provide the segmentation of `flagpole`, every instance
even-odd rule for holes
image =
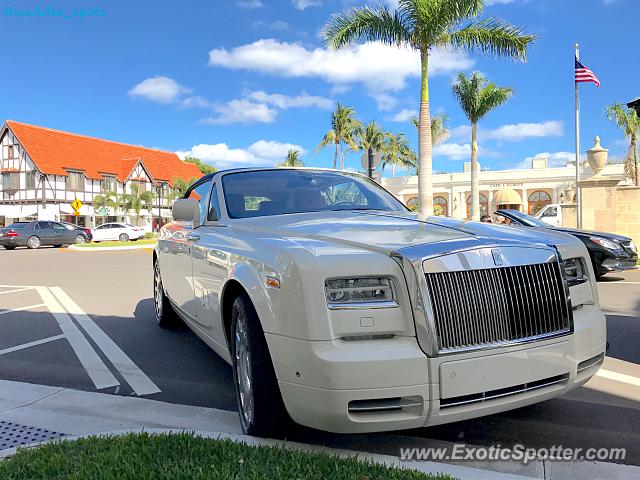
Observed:
[[[582,219],[581,190],[579,186],[580,174],[580,116],[579,111],[580,107],[579,100],[579,89],[578,82],[576,82],[574,77],[575,89],[575,166],[576,188],[576,221],[578,229],[582,228]],[[579,44],[575,43],[575,59],[579,61]]]

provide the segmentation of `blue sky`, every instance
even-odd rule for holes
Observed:
[[[367,2],[352,0],[219,0],[174,2],[137,0],[54,2],[23,0],[0,0],[0,30],[3,34],[5,59],[0,77],[0,117],[119,141],[194,154],[220,167],[275,164],[291,145],[304,150],[303,159],[308,166],[331,166],[332,151],[313,152],[328,127],[330,111],[338,101],[354,107],[361,121],[377,120],[388,130],[407,133],[415,148],[418,140],[405,116],[418,107],[419,67],[414,53],[371,44],[336,53],[325,50],[318,34],[331,14]],[[635,0],[488,0],[484,15],[500,17],[540,36],[528,54],[527,64],[450,52],[435,52],[431,64],[431,103],[433,111],[443,110],[450,116],[451,138],[434,152],[434,170],[457,172],[468,157],[469,134],[466,121],[451,94],[450,85],[457,72],[479,70],[496,83],[516,89],[515,98],[487,116],[480,126],[480,163],[494,170],[525,165],[527,158],[547,152],[554,164],[564,164],[574,148],[573,114],[573,43],[580,42],[582,62],[597,74],[603,85],[582,84],[582,150],[589,148],[596,133],[615,158],[624,155],[624,138],[604,116],[605,106],[616,101],[626,102],[638,96],[637,32],[640,4]],[[347,167],[359,168],[359,153],[347,155]]]

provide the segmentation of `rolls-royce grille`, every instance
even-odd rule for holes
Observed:
[[[557,262],[489,269],[431,273],[425,274],[434,317],[440,351],[465,349],[563,334],[571,331],[571,316],[566,299],[562,276]]]

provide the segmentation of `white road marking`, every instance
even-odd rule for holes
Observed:
[[[629,375],[611,371],[610,370],[600,369],[596,374],[596,376],[619,382],[629,384],[640,388],[640,378]]]
[[[629,284],[633,284],[635,285],[640,284],[640,281],[618,281],[616,282],[604,282],[598,283],[598,286],[603,285],[610,285]]]
[[[31,347],[40,345],[54,341],[65,338],[65,334],[60,334],[62,335],[58,335],[30,342],[12,347],[0,350],[0,355],[10,353]]]
[[[119,385],[118,381],[101,359],[81,332],[75,325],[71,319],[64,311],[47,287],[37,287],[37,290],[48,308],[58,323],[61,329],[82,365],[98,390]]]
[[[39,304],[33,305],[11,309],[0,311],[0,315],[16,312],[28,310],[40,307],[45,306],[44,302]]]
[[[14,293],[18,292],[25,291],[32,289],[34,287],[21,287],[16,289],[4,291],[0,291],[0,295],[5,294]]]
[[[64,306],[67,311],[71,314],[85,331],[102,351],[109,360],[121,374],[137,395],[149,395],[162,391],[151,380],[125,353],[60,287],[50,287],[52,292]]]

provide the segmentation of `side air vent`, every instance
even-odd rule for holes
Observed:
[[[386,412],[400,411],[404,409],[414,408],[423,406],[423,401],[421,397],[395,397],[391,398],[358,400],[350,401],[348,407],[349,413],[363,413]]]
[[[604,353],[602,353],[598,355],[579,363],[578,367],[577,368],[577,373],[581,373],[581,372],[601,363],[604,361]]]

